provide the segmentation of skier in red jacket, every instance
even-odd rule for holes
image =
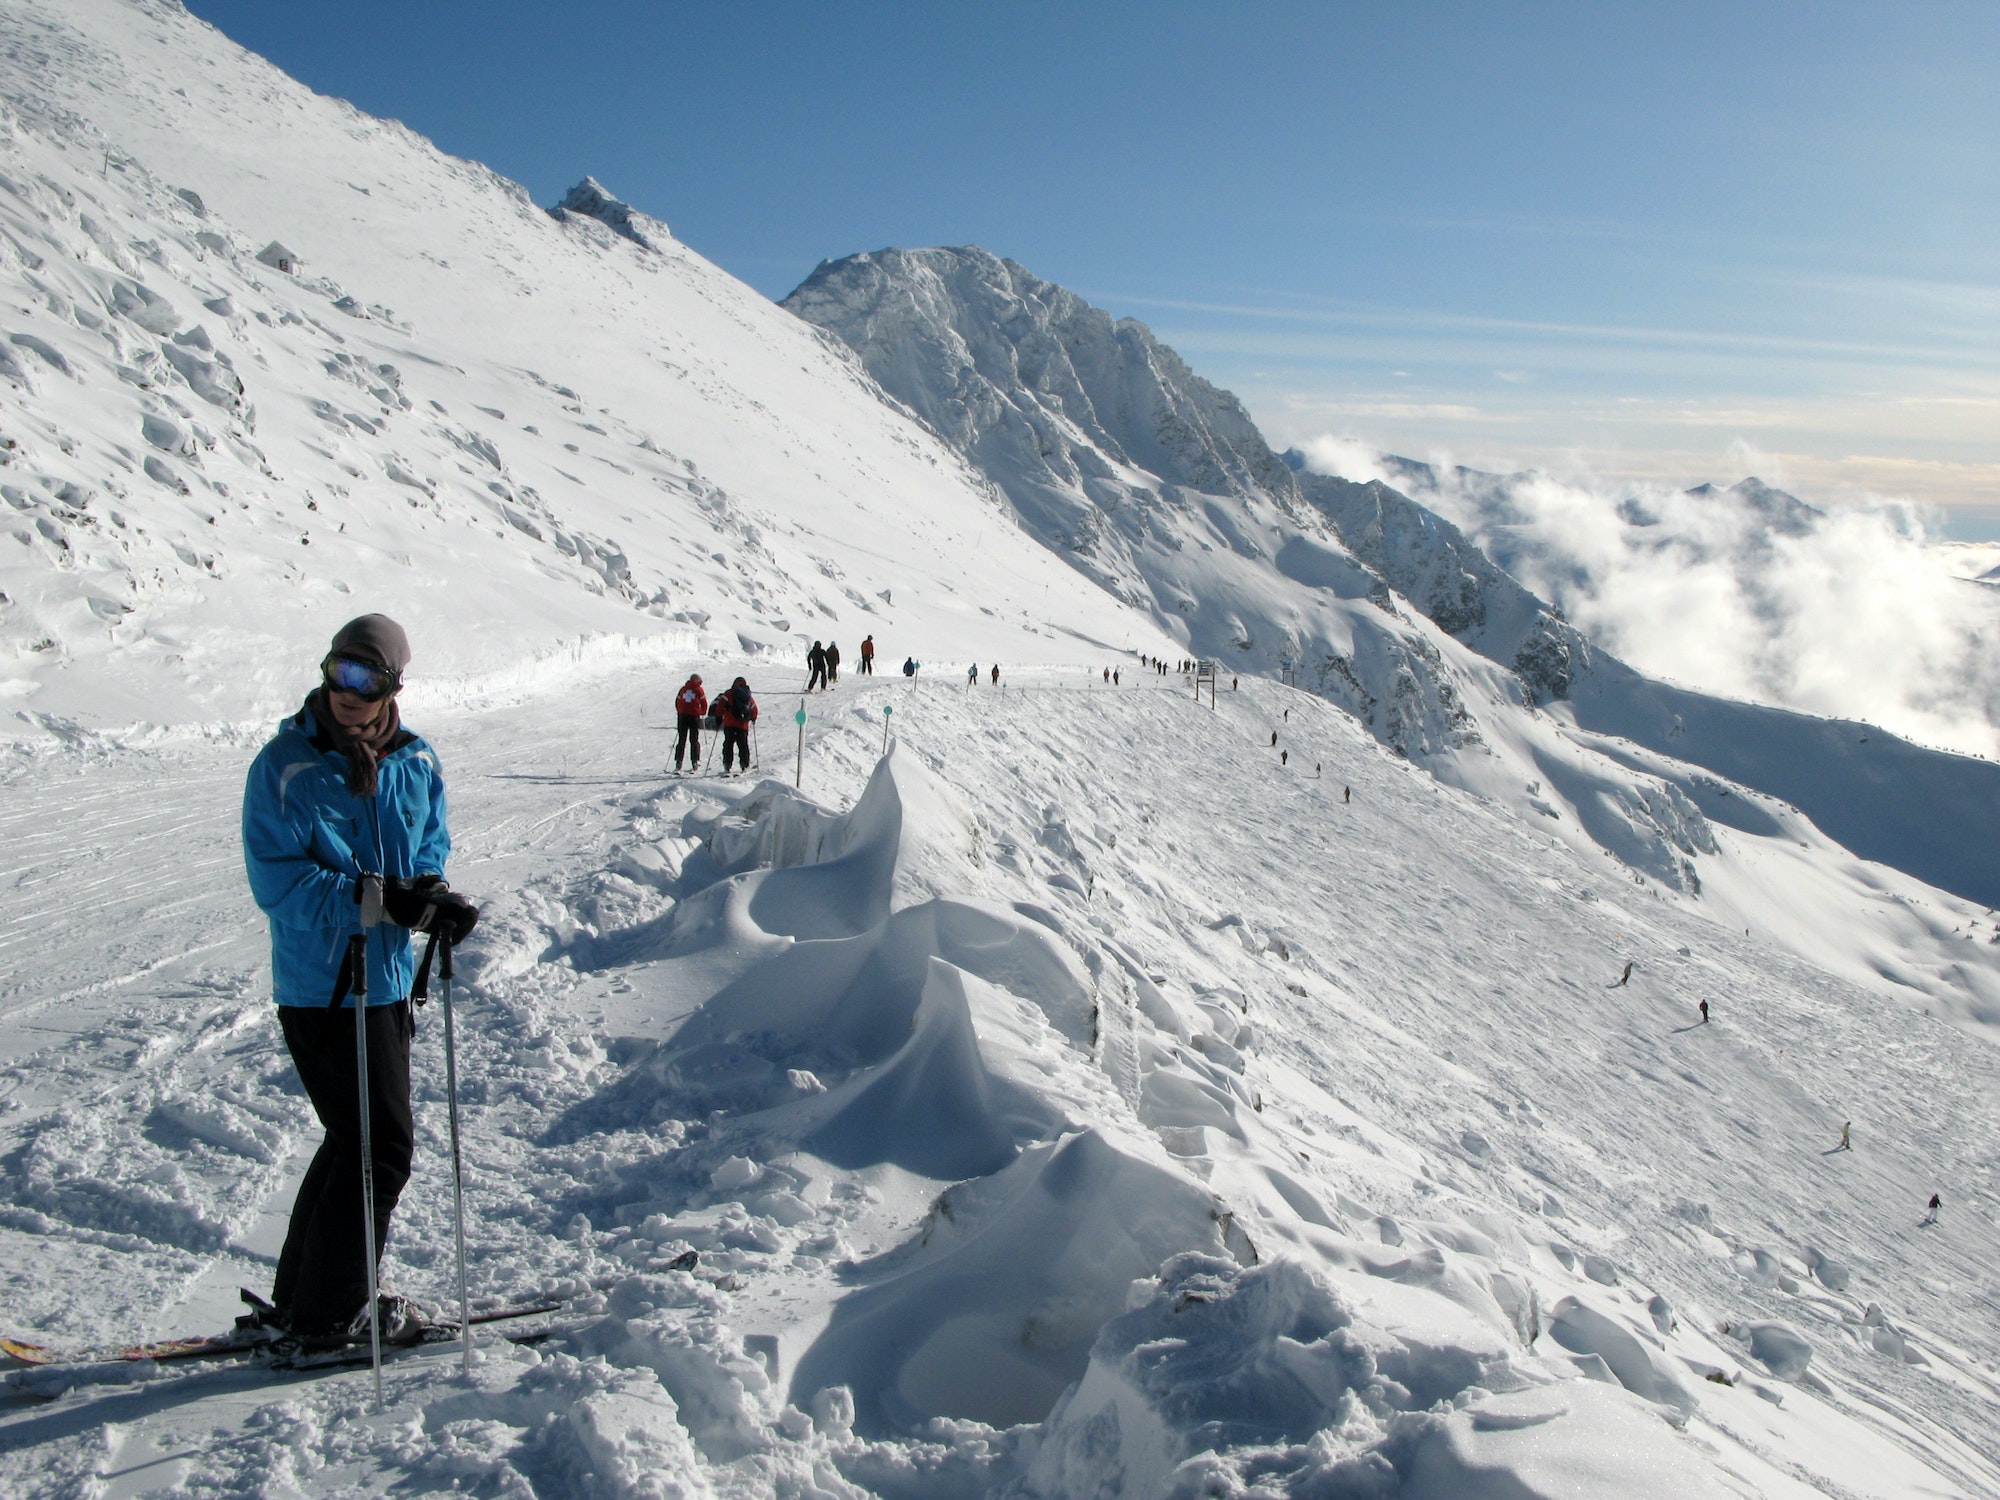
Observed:
[[[701,759],[700,728],[702,717],[708,712],[708,703],[700,674],[692,674],[676,695],[675,704],[677,722],[676,757],[675,771],[681,771],[685,760],[698,770]]]
[[[732,751],[740,761],[741,768],[746,772],[750,767],[749,727],[759,716],[758,707],[745,678],[739,676],[717,701],[717,708],[723,724],[723,761],[725,774],[732,773]]]

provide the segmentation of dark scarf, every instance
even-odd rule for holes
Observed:
[[[327,745],[343,752],[349,764],[348,787],[356,797],[372,799],[377,793],[377,765],[381,756],[392,748],[400,730],[399,712],[395,698],[386,699],[386,709],[372,725],[356,730],[347,730],[335,719],[327,699],[327,690],[323,684],[308,697],[302,709],[317,725],[319,736]]]

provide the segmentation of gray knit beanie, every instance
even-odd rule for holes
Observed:
[[[383,614],[368,614],[349,621],[333,637],[329,655],[347,655],[370,660],[400,675],[410,662],[411,650],[407,636],[401,626]]]

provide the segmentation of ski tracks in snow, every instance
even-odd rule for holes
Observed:
[[[1608,1372],[1640,1389],[1618,1339],[1650,1340],[1678,1370],[1708,1456],[1746,1488],[1846,1483],[1804,1435],[1849,1412],[1842,1448],[1878,1494],[1918,1472],[1891,1444],[1924,1449],[1971,1492],[1995,1484],[1993,1253],[1970,1219],[1991,1167],[1990,1061],[1978,1043],[1706,922],[1697,904],[1636,895],[1391,757],[1330,706],[1258,683],[1207,711],[1170,692],[851,684],[814,703],[804,791],[823,806],[854,806],[874,767],[887,702],[899,741],[947,794],[906,775],[859,829],[776,787],[654,774],[670,743],[635,710],[666,695],[665,673],[519,709],[425,722],[452,779],[456,884],[486,902],[460,987],[475,1295],[561,1290],[602,1314],[593,1330],[540,1356],[490,1357],[476,1392],[450,1398],[421,1367],[398,1367],[395,1398],[433,1412],[433,1436],[405,1442],[343,1417],[335,1393],[291,1398],[282,1439],[249,1403],[180,1472],[226,1488],[283,1449],[341,1455],[346,1481],[624,1471],[636,1454],[745,1494],[790,1473],[908,1493],[919,1464],[943,1464],[966,1489],[1031,1480],[1015,1442],[965,1433],[923,1459],[898,1436],[930,1416],[1032,1422],[1087,1367],[1095,1331],[1172,1249],[1200,1249],[1240,1268],[1202,1296],[1263,1297],[1246,1267],[1303,1258],[1378,1320],[1423,1288],[1468,1350],[1506,1334],[1464,1369]],[[43,825],[69,831],[27,851],[0,918],[17,947],[2,1150],[14,1172],[0,1230],[23,1267],[15,1331],[102,1340],[217,1320],[234,1278],[255,1284],[310,1134],[262,996],[262,932],[233,863],[241,752],[191,752],[168,767],[137,754],[28,785]],[[436,1298],[450,1278],[435,1028],[427,1017],[418,1036],[419,1163],[391,1244],[391,1279]],[[1789,1387],[1753,1356],[1752,1327],[1804,1329],[1814,1361]],[[1572,1295],[1606,1311],[1612,1333],[1554,1335],[1551,1311]],[[179,971],[138,955],[190,928],[212,945]],[[894,868],[897,916],[838,916]],[[1935,1180],[1958,1182],[1941,1232],[1912,1228]],[[103,882],[104,907],[50,900],[68,871]],[[1288,768],[1262,743],[1277,702],[1290,706]],[[1870,1122],[1855,1153],[1821,1157],[1844,1116]],[[1605,991],[1614,953],[1644,954],[1631,986]],[[36,1448],[45,1475],[76,1461],[71,1441]],[[455,1409],[479,1424],[478,1454],[447,1432]],[[1104,1220],[1059,1207],[1084,1182]],[[1704,996],[1716,1023],[1682,1030]]]

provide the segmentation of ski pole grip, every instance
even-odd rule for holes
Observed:
[[[359,878],[357,897],[360,910],[360,924],[364,929],[381,924],[384,911],[384,878],[378,874],[363,873]]]
[[[354,998],[357,1008],[365,1007],[367,992],[367,972],[366,937],[363,933],[353,935],[349,941],[347,959],[351,983],[350,992]]]
[[[437,933],[439,945],[440,979],[448,984],[453,976],[453,951],[454,947],[448,930]]]

